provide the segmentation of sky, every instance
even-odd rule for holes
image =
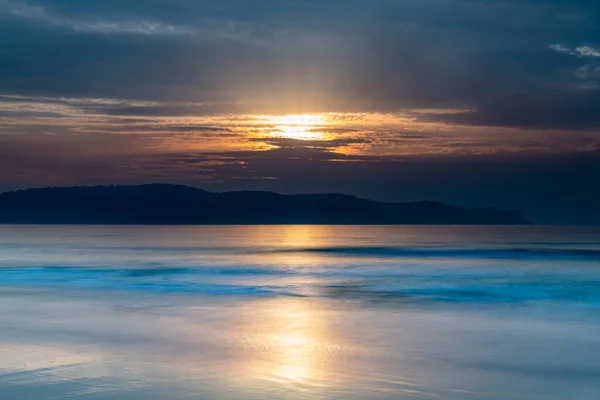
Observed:
[[[152,183],[161,182],[191,185],[214,191],[237,190],[268,190],[283,193],[340,192],[383,201],[434,200],[467,207],[496,206],[520,211],[528,218],[541,223],[600,223],[600,26],[600,4],[593,0],[25,0],[0,0],[0,191],[31,187]]]

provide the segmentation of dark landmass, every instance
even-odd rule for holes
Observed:
[[[249,191],[214,193],[191,187],[165,184],[154,184],[137,186],[59,187],[13,191],[0,194],[0,223],[7,224],[156,224],[160,225],[223,224],[529,224],[518,212],[495,208],[475,209],[459,208],[436,202],[386,203],[362,199],[351,196],[338,194],[284,195],[269,192],[255,192]]]

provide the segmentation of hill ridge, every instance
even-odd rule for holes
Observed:
[[[257,191],[212,192],[189,186],[164,183],[139,185],[82,186],[35,188],[0,193],[0,223],[30,224],[265,224],[530,224],[519,212],[494,207],[482,208],[463,208],[434,201],[400,202],[382,202],[339,193],[303,194],[280,194],[275,192]]]

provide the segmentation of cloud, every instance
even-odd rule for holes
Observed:
[[[545,134],[539,129],[578,130],[582,132],[579,136],[600,127],[600,120],[596,111],[600,106],[592,92],[585,97],[578,93],[578,102],[568,97],[558,100],[536,103],[531,99],[506,99],[502,102],[492,103],[473,111],[423,112],[408,110],[403,113],[322,113],[323,126],[305,127],[307,133],[314,135],[312,140],[301,140],[286,137],[276,116],[230,113],[227,107],[206,112],[205,107],[213,107],[211,103],[160,102],[103,98],[79,98],[0,95],[0,129],[7,132],[20,133],[30,132],[40,134],[47,132],[86,135],[90,138],[107,134],[136,135],[145,140],[150,147],[176,149],[192,146],[195,150],[232,149],[264,150],[272,146],[283,147],[334,149],[341,153],[366,154],[375,152],[379,154],[428,154],[451,151],[456,153],[479,151],[518,151],[532,149],[521,144],[532,140],[538,143]],[[548,140],[547,146],[538,146],[540,151],[561,151],[561,143]],[[495,126],[512,128],[504,131],[490,129]],[[573,150],[572,143],[563,143],[566,149]],[[512,143],[505,141],[506,134],[514,139]],[[472,146],[485,141],[487,146]],[[463,147],[449,143],[466,143]],[[581,151],[587,151],[587,147],[581,146]]]
[[[596,79],[600,78],[600,64],[587,64],[578,68],[575,72],[575,77],[578,79],[583,80]]]
[[[158,19],[140,15],[137,18],[99,15],[82,13],[71,16],[54,10],[44,5],[38,4],[32,4],[17,0],[0,0],[0,17],[3,15],[37,24],[37,26],[65,29],[78,33],[105,35],[162,36],[166,37],[175,36],[188,37],[197,40],[227,40],[238,41],[254,45],[264,45],[265,43],[259,39],[250,35],[245,31],[240,30],[237,26],[229,21],[210,19],[204,19],[191,25],[164,22]]]
[[[557,51],[555,52],[563,53],[571,55],[577,55],[577,52],[570,48],[566,46],[559,44],[554,44],[549,46],[552,50]]]
[[[225,5],[185,0],[73,2],[50,0],[4,1],[5,16],[0,32],[0,44],[5,43],[0,88],[18,94],[31,93],[59,96],[118,97],[158,100],[237,102],[251,99],[262,104],[265,112],[293,112],[298,109],[338,111],[394,111],[407,108],[440,109],[476,108],[481,100],[512,90],[537,90],[539,85],[556,78],[562,66],[537,51],[559,35],[571,41],[569,27],[558,15],[570,14],[584,18],[590,13],[580,4],[523,4],[513,1],[495,2],[482,6],[460,0],[433,0],[427,6],[415,0],[401,2],[388,0],[360,1],[322,1],[262,0],[252,5],[243,0],[227,0]],[[578,28],[587,30],[585,21],[578,21]],[[432,15],[431,6],[440,11]],[[515,10],[523,11],[515,19]],[[35,54],[47,54],[38,60]],[[326,15],[336,15],[335,21]]]
[[[306,140],[287,138],[267,137],[265,138],[252,138],[251,141],[260,143],[264,143],[282,148],[292,148],[299,149],[303,148],[320,149],[334,149],[355,144],[364,144],[371,143],[376,139],[367,137],[359,137],[339,138],[328,140]]]
[[[545,129],[554,130],[563,130],[600,131],[600,103],[594,90],[583,91],[579,90],[561,99],[538,100],[516,99],[495,102],[491,103],[471,112],[460,114],[442,116],[434,118],[432,120],[461,125],[509,127],[537,130]]]
[[[560,53],[564,53],[572,56],[585,57],[600,57],[600,49],[590,46],[580,46],[573,48],[568,47],[560,44],[555,44],[550,46],[551,49],[555,51]]]
[[[17,18],[47,25],[51,27],[60,27],[70,29],[77,32],[105,34],[159,35],[195,35],[194,30],[186,27],[165,24],[157,21],[145,20],[106,20],[90,17],[86,19],[78,19],[58,14],[40,5],[32,5],[22,2],[3,0],[1,3],[5,13]]]
[[[600,57],[600,49],[589,46],[580,46],[575,49],[576,52],[580,55],[586,57]]]
[[[153,116],[157,117],[166,116],[187,116],[192,117],[196,116],[213,115],[231,114],[239,111],[239,106],[229,103],[185,104],[170,103],[172,104],[138,105],[131,105],[121,104],[116,106],[100,107],[91,108],[90,110],[98,113],[119,116]]]

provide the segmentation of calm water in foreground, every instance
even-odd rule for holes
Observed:
[[[172,227],[0,226],[0,400],[99,399],[123,400],[208,399],[517,399],[600,400],[600,228],[564,227],[382,227],[318,226]]]

